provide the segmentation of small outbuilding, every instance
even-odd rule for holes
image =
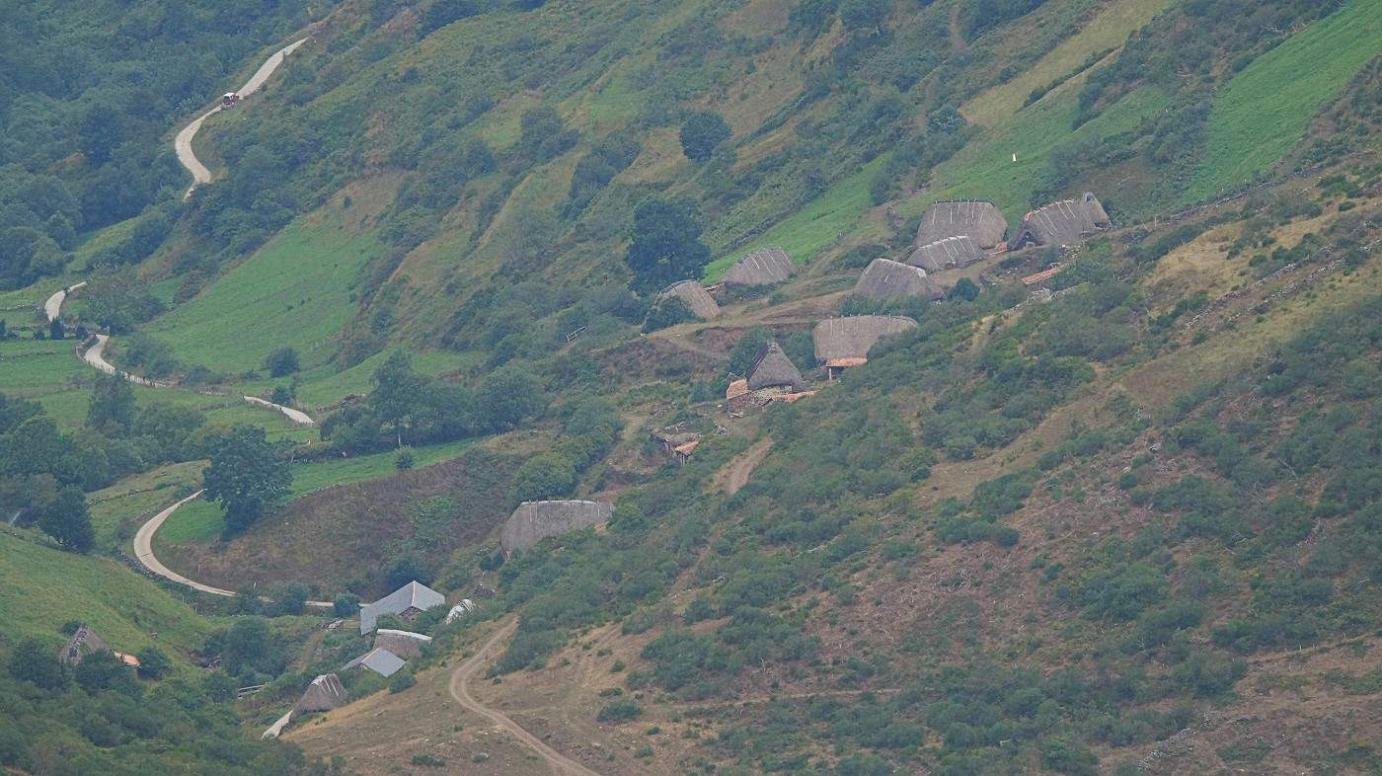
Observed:
[[[986,253],[971,237],[962,235],[948,238],[916,247],[908,257],[906,263],[924,269],[928,272],[938,272],[952,268],[964,268],[982,260]]]
[[[531,547],[543,539],[607,522],[612,514],[613,507],[608,503],[584,500],[548,500],[521,503],[501,529],[501,546],[505,554]]]
[[[785,389],[789,391],[798,391],[803,383],[802,375],[775,339],[771,340],[763,345],[747,373],[746,386],[749,391],[760,391],[766,389]]]
[[[692,280],[683,280],[669,286],[658,294],[658,299],[672,297],[680,299],[695,316],[703,320],[707,320],[717,317],[721,312],[718,304],[710,294],[699,282]]]
[[[928,276],[925,269],[881,258],[871,262],[857,281],[853,291],[855,295],[872,299],[886,299],[919,296],[934,300],[942,299],[944,294],[940,286]]]
[[[736,262],[724,275],[723,281],[726,286],[750,287],[772,285],[784,282],[795,272],[795,265],[789,255],[781,248],[776,247],[753,252]]]
[[[404,659],[410,659],[420,657],[424,646],[432,641],[431,637],[421,634],[406,631],[390,629],[377,629],[373,646],[377,649],[384,649]]]
[[[915,329],[919,326],[913,319],[902,316],[863,315],[823,320],[813,330],[814,351],[818,362],[826,366],[828,375],[832,380],[843,369],[862,365],[867,362],[869,352],[882,338]]]
[[[983,250],[992,250],[1001,243],[1007,230],[1007,222],[997,207],[991,202],[968,200],[937,202],[924,213],[914,242],[914,246],[924,246],[953,237],[968,236]]]
[[[106,642],[90,628],[86,624],[81,624],[58,653],[58,660],[66,666],[75,666],[81,663],[88,655],[98,652],[113,652]]]
[[[385,649],[376,648],[346,663],[341,670],[349,670],[360,668],[371,670],[386,678],[396,673],[406,665],[406,661],[397,655]]]
[[[292,714],[297,715],[302,713],[327,711],[338,707],[348,702],[348,694],[336,673],[320,675],[313,679],[293,709]]]
[[[386,614],[396,615],[409,622],[416,618],[421,612],[445,604],[445,597],[440,593],[414,580],[375,602],[363,605],[360,610],[360,632],[365,635],[375,629],[375,625],[379,617]]]
[[[1111,227],[1112,223],[1106,211],[1093,193],[1087,192],[1081,198],[1055,202],[1026,214],[1019,232],[1009,244],[1015,250],[1030,245],[1074,245],[1086,239],[1091,235]]]

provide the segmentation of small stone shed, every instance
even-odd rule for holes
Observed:
[[[432,641],[431,637],[421,634],[406,631],[390,629],[377,629],[373,646],[377,649],[384,649],[404,659],[410,659],[420,657],[424,646]]]

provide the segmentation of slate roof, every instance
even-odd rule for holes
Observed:
[[[397,672],[406,665],[406,661],[386,649],[375,648],[347,663],[341,670],[351,670],[357,668],[365,668],[373,671],[387,678]]]
[[[378,617],[385,614],[401,614],[410,609],[422,611],[445,604],[445,597],[440,593],[413,580],[386,596],[372,603],[363,605],[360,611],[360,633],[365,634],[373,630]]]

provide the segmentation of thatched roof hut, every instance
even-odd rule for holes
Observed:
[[[855,295],[875,299],[883,299],[914,296],[923,296],[933,300],[943,298],[941,287],[928,277],[925,269],[881,258],[871,262],[857,281],[853,291]]]
[[[799,371],[775,340],[769,340],[760,351],[747,373],[747,389],[754,391],[771,387],[788,387],[794,390],[800,387],[803,381]]]
[[[952,237],[965,236],[972,238],[979,247],[986,250],[994,248],[1002,241],[1007,229],[1007,222],[995,205],[991,202],[966,200],[938,202],[930,207],[923,216],[914,244],[919,247]]]
[[[1050,204],[1026,214],[1019,232],[1011,243],[1011,247],[1018,248],[1028,245],[1071,245],[1080,242],[1096,232],[1109,228],[1112,224],[1102,205],[1093,193],[1086,192],[1080,199],[1064,200]]]
[[[431,642],[431,637],[421,634],[408,631],[389,629],[380,629],[376,632],[374,647],[378,649],[385,649],[405,659],[420,657],[423,646]]]
[[[918,324],[910,318],[899,316],[864,315],[824,320],[817,324],[813,332],[815,354],[818,361],[828,366],[855,366],[865,362],[870,350],[881,338],[917,328]]]
[[[501,528],[501,547],[505,553],[528,548],[545,538],[558,535],[607,522],[612,514],[612,505],[607,503],[581,500],[552,500],[521,503]]]
[[[675,297],[681,299],[692,313],[702,320],[708,320],[718,316],[721,309],[712,296],[699,282],[692,280],[683,280],[669,286],[658,295],[659,299],[667,297]]]
[[[929,272],[936,272],[955,267],[961,268],[966,267],[984,258],[985,252],[971,236],[964,235],[944,239],[916,247],[908,257],[906,263],[911,265],[920,267]]]
[[[84,624],[79,626],[59,652],[58,657],[59,662],[69,666],[76,666],[87,656],[96,652],[112,652],[108,644],[89,627]]]
[[[753,252],[738,261],[724,274],[723,281],[728,286],[760,286],[777,284],[785,281],[795,272],[795,266],[789,255],[780,248],[775,247]]]
[[[339,677],[334,672],[317,676],[312,681],[293,709],[293,714],[327,711],[338,707],[348,701],[348,695]]]

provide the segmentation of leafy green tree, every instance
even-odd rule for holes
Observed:
[[[634,274],[633,288],[641,293],[652,293],[678,280],[700,277],[710,257],[710,251],[700,239],[702,228],[693,205],[686,201],[652,198],[635,208],[632,240],[626,255],[626,262]]]
[[[575,491],[576,481],[576,469],[571,460],[551,452],[536,455],[524,463],[515,473],[511,490],[511,500],[515,503],[564,497],[571,495]]]
[[[38,522],[39,528],[58,542],[62,547],[73,552],[86,553],[93,547],[95,538],[84,495],[79,487],[67,486],[60,491],[56,500],[45,508]]]
[[[134,424],[136,413],[136,402],[133,389],[129,382],[118,375],[101,375],[96,378],[85,422],[86,427],[110,435],[120,435],[127,434]]]
[[[730,138],[732,134],[730,127],[718,113],[706,111],[693,113],[682,124],[679,135],[681,146],[686,157],[695,162],[703,162],[711,157],[718,146]]]
[[[351,617],[359,613],[360,605],[360,596],[347,593],[336,596],[333,602],[333,611],[336,617],[341,618]]]
[[[398,447],[403,447],[405,430],[411,425],[421,406],[424,392],[425,378],[412,369],[411,359],[406,352],[399,350],[392,353],[386,361],[373,373],[374,389],[369,396],[370,407],[376,419],[393,430]]]
[[[52,651],[36,638],[26,638],[18,643],[9,656],[8,667],[10,675],[16,679],[28,682],[46,690],[55,690],[63,688],[67,680],[63,667],[56,659]]]
[[[480,389],[480,406],[488,412],[487,420],[490,427],[498,432],[515,428],[528,420],[538,416],[545,410],[547,398],[542,383],[535,373],[524,367],[510,365],[494,371],[486,379]]]
[[[291,470],[274,445],[268,441],[262,428],[239,424],[228,433],[212,441],[210,463],[203,476],[206,499],[220,502],[226,515],[226,535],[232,535],[245,529],[261,516],[265,509],[288,495],[292,477]]]
[[[848,30],[871,30],[878,29],[886,21],[890,3],[886,0],[842,0],[839,9],[841,21]]]
[[[148,646],[135,654],[139,661],[137,672],[141,678],[150,679],[160,679],[167,675],[172,667],[171,661],[163,651],[154,646]]]
[[[298,353],[294,348],[284,347],[276,350],[265,359],[265,367],[273,378],[283,377],[299,371],[300,365]]]

